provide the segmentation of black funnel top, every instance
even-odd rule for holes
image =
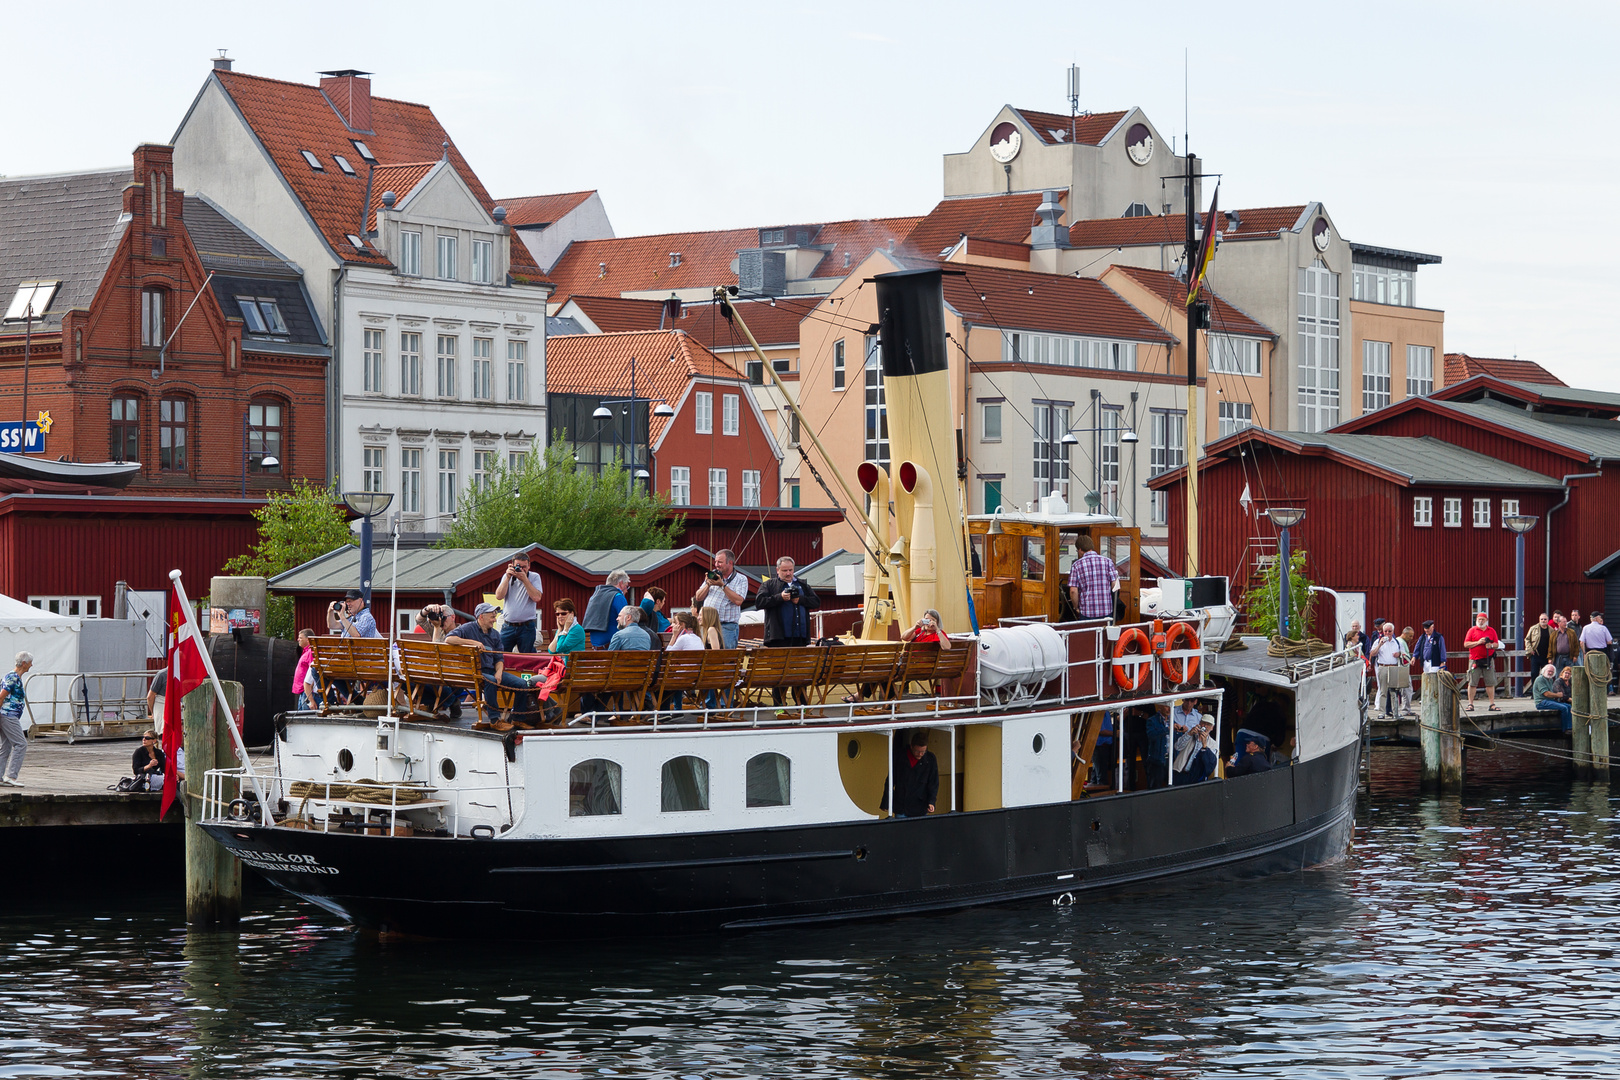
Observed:
[[[948,367],[943,314],[942,269],[930,268],[889,273],[875,277],[884,378],[916,376],[944,370]]]

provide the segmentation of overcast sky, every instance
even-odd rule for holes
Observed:
[[[136,143],[169,140],[221,47],[243,72],[313,83],[323,68],[372,70],[374,94],[429,103],[495,198],[599,188],[618,235],[923,213],[941,197],[942,155],[969,147],[1003,104],[1066,112],[1066,65],[1082,66],[1084,110],[1142,107],[1165,134],[1183,132],[1183,48],[1190,48],[1192,147],[1223,175],[1222,206],[1239,209],[1320,200],[1349,239],[1441,255],[1445,262],[1418,272],[1417,302],[1446,310],[1446,350],[1537,360],[1574,385],[1620,391],[1615,309],[1620,306],[1620,259],[1603,247],[1620,233],[1613,49],[1620,23],[1614,3],[1363,3],[1325,8],[1290,4],[856,3],[772,5],[475,3],[82,4],[26,5],[0,0],[12,47],[0,72],[0,98],[12,105],[0,173],[14,175],[126,164]],[[20,14],[49,11],[50,33],[18,31]]]

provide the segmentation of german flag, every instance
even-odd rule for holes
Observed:
[[[1194,258],[1189,276],[1189,291],[1185,305],[1189,307],[1197,300],[1203,281],[1214,255],[1219,188],[1217,184],[1200,242]]]

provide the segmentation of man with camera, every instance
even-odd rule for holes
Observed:
[[[503,625],[501,633],[503,649],[508,652],[534,653],[535,648],[537,621],[537,606],[543,595],[540,576],[530,570],[530,558],[528,552],[520,551],[511,560],[495,590],[495,596],[504,603]]]
[[[330,606],[327,617],[329,632],[334,635],[362,638],[376,638],[381,636],[376,623],[366,604],[362,592],[358,589],[349,589],[342,601],[334,601]]]
[[[746,601],[748,584],[746,576],[735,570],[735,555],[730,549],[723,549],[714,555],[714,569],[706,574],[706,579],[694,595],[693,607],[712,607],[716,610],[725,647],[730,650],[737,647],[741,606]]]
[[[768,647],[801,647],[809,644],[811,633],[810,612],[819,608],[819,599],[809,584],[795,578],[796,564],[791,557],[784,556],[776,562],[776,576],[763,584],[756,597],[756,606],[764,612],[764,645]],[[772,690],[773,701],[779,706],[783,698],[781,688]],[[795,690],[795,697],[803,704],[808,701],[802,690]]]

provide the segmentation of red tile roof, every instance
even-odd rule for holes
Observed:
[[[1223,299],[1206,283],[1201,295],[1211,304],[1211,332],[1263,338],[1276,338],[1275,332]],[[1187,289],[1185,282],[1168,272],[1123,265],[1111,267],[1154,293],[1168,304],[1176,306],[1178,317],[1184,308]],[[1160,315],[1160,311],[1152,311],[1152,315]]]
[[[347,262],[383,266],[392,264],[370,245],[356,253],[347,239],[361,224],[368,169],[351,140],[364,141],[381,166],[436,161],[445,155],[487,212],[495,204],[428,106],[379,97],[371,98],[371,132],[351,132],[318,87],[217,69],[211,73],[235,105],[335,252]],[[512,244],[510,256],[512,275],[523,280],[546,280],[524,244]],[[357,170],[355,177],[344,174],[331,158],[335,153],[344,156]],[[306,149],[315,155],[324,168],[318,173],[301,156]]]
[[[1143,217],[1092,219],[1075,222],[1070,229],[1070,241],[1077,248],[1125,247],[1167,244],[1179,245],[1185,242],[1185,217],[1181,214]],[[1239,224],[1234,228],[1231,221],[1231,211],[1221,211],[1219,227],[1225,239],[1255,239],[1276,234],[1279,229],[1292,229],[1307,208],[1303,205],[1237,210]]]
[[[947,264],[943,285],[946,303],[977,326],[1171,344],[1172,336],[1099,280],[972,265]]]
[[[744,383],[738,372],[682,331],[648,331],[590,335],[549,336],[546,345],[546,389],[548,393],[578,394],[628,394],[631,357],[636,359],[637,392],[676,408],[690,379],[701,378]],[[652,416],[650,423],[651,441],[656,442],[671,418]]]
[[[1562,386],[1568,386],[1538,363],[1513,359],[1476,358],[1462,353],[1447,353],[1444,357],[1444,384],[1449,385],[1460,382],[1475,375],[1485,374],[1507,381]]]
[[[1014,193],[1016,194],[947,199],[939,203],[906,237],[905,244],[913,255],[926,259],[938,259],[943,252],[956,245],[963,235],[1008,243],[1023,243],[1028,241],[1035,219],[1033,214],[1042,201],[1041,193]]]
[[[595,190],[497,200],[497,204],[505,207],[508,215],[507,222],[510,226],[547,225],[553,223],[595,194]]]
[[[733,267],[740,250],[760,247],[760,227],[660,234],[572,242],[553,267],[549,276],[558,288],[553,299],[566,299],[576,294],[600,296],[633,292],[695,289],[737,284],[737,275]],[[851,269],[892,238],[898,243],[919,219],[907,217],[848,221],[782,227],[788,237],[801,229],[812,233],[811,246],[835,245],[834,250],[820,261],[811,277],[842,277],[847,271],[843,266],[843,251],[851,252]],[[680,255],[679,266],[670,266],[674,252]]]
[[[735,306],[760,345],[767,348],[799,344],[799,321],[817,306],[820,296],[778,298],[774,305],[768,300],[735,300]],[[663,301],[612,297],[574,296],[569,299],[604,333],[658,329],[663,312]],[[708,349],[748,349],[746,338],[720,315],[718,305],[711,303],[686,303],[672,325],[666,323],[666,329],[680,329]]]
[[[435,161],[396,165],[378,166],[373,173],[372,193],[367,225],[368,229],[375,229],[377,212],[382,204],[382,196],[390,191],[402,202],[440,161]]]
[[[1035,131],[1046,145],[1072,142],[1078,144],[1096,146],[1107,136],[1125,115],[1126,111],[1119,111],[1086,115],[1073,118],[1069,115],[1022,109],[1014,109]],[[1071,126],[1074,134],[1070,138]]]

